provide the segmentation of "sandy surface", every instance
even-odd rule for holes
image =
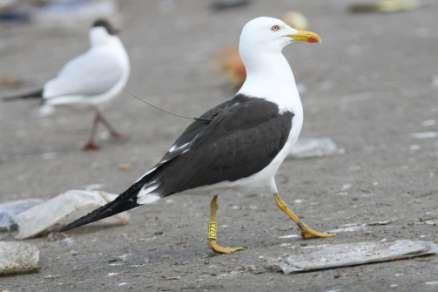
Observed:
[[[185,291],[438,291],[438,256],[413,260],[285,276],[265,269],[265,258],[288,254],[290,246],[343,243],[373,240],[418,239],[438,241],[437,226],[423,223],[438,217],[438,138],[416,139],[411,133],[438,131],[430,120],[438,120],[437,18],[438,6],[433,0],[425,1],[429,6],[409,13],[353,15],[346,12],[346,6],[355,1],[292,1],[255,1],[249,8],[215,14],[208,10],[206,1],[183,1],[170,11],[160,9],[157,1],[123,1],[122,5],[124,40],[131,57],[133,72],[128,87],[130,91],[166,108],[190,115],[196,115],[229,97],[224,77],[216,72],[211,60],[219,48],[237,44],[240,28],[245,21],[260,15],[280,16],[289,8],[296,8],[307,16],[313,30],[321,34],[324,42],[319,46],[300,45],[288,48],[285,53],[293,66],[297,79],[307,89],[303,95],[305,114],[304,136],[330,136],[345,149],[346,154],[318,159],[286,161],[278,175],[278,183],[285,199],[306,222],[321,230],[339,229],[345,225],[390,221],[388,225],[370,226],[363,230],[339,233],[337,237],[325,240],[283,239],[279,237],[296,233],[296,228],[276,208],[269,194],[245,196],[224,192],[219,201],[219,239],[222,243],[247,246],[247,250],[231,256],[213,256],[206,245],[209,193],[204,196],[175,196],[132,212],[132,219],[128,226],[101,229],[88,227],[67,234],[74,243],[44,238],[32,240],[41,250],[41,269],[39,273],[1,278],[0,287],[16,291],[116,291],[120,290]],[[48,198],[70,189],[101,183],[107,191],[120,192],[156,162],[188,122],[156,111],[125,94],[106,110],[107,117],[131,137],[127,143],[120,144],[103,141],[104,151],[85,155],[78,149],[87,137],[92,115],[61,110],[46,120],[36,117],[36,102],[0,104],[0,197],[1,201],[33,197]],[[36,87],[52,76],[64,62],[87,47],[85,30],[44,29],[36,27],[24,26],[16,28],[0,27],[0,76],[19,76],[28,81],[23,89]],[[1,87],[1,95],[13,92]]]

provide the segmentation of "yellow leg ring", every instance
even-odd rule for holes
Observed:
[[[217,243],[217,220],[216,216],[218,207],[217,200],[217,196],[218,195],[214,196],[210,204],[210,219],[208,223],[208,245],[213,252],[220,254],[230,254],[241,250],[245,248],[239,247],[226,247],[222,246]]]

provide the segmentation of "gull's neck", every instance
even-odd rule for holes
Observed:
[[[281,112],[288,110],[294,112],[298,111],[302,112],[302,107],[300,97],[296,85],[294,75],[287,60],[282,53],[278,52],[257,53],[256,54],[241,50],[241,55],[246,69],[247,75],[246,79],[239,92],[239,93],[254,97],[258,97],[277,103]]]
[[[90,51],[97,50],[104,50],[107,52],[113,52],[112,56],[118,60],[121,64],[125,70],[124,71],[124,76],[121,83],[126,83],[129,75],[130,65],[129,58],[125,49],[122,42],[118,36],[110,35],[102,30],[100,29],[92,29],[89,34],[90,42],[91,46]]]
[[[118,48],[123,48],[123,44],[122,43],[118,36],[111,35],[101,29],[97,29],[95,28],[96,29],[91,29],[89,36],[91,45],[92,47],[105,46],[112,46]]]

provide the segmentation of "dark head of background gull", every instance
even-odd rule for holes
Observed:
[[[111,23],[105,19],[98,19],[93,23],[92,28],[101,28],[105,29],[107,33],[111,35],[115,35],[119,34],[119,31],[113,27]]]
[[[152,203],[164,197],[183,192],[207,194],[211,192],[217,193],[224,189],[237,188],[244,191],[253,190],[271,193],[280,209],[286,213],[300,228],[304,237],[326,237],[332,235],[315,231],[303,223],[285,204],[279,195],[275,179],[276,173],[289,152],[290,147],[295,143],[300,133],[303,121],[303,109],[292,71],[282,51],[288,45],[295,42],[319,42],[321,38],[315,33],[295,30],[279,19],[267,17],[261,17],[250,21],[243,27],[240,39],[239,50],[247,71],[247,79],[235,97],[209,110],[196,121],[187,127],[159,162],[113,201],[61,229],[65,231],[141,205]],[[211,201],[211,213],[209,225],[209,245],[212,250],[219,253],[233,253],[241,248],[221,247],[216,241],[216,220],[217,196]]]

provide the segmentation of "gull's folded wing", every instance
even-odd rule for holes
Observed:
[[[210,122],[202,121],[196,121],[185,130],[166,154],[158,165],[155,175],[151,175],[151,179],[155,180],[157,185],[157,192],[163,196],[193,188],[209,185],[225,181],[233,181],[247,177],[260,171],[270,163],[284,146],[288,138],[292,124],[293,112],[279,113],[277,105],[260,98],[250,98],[240,95],[231,100],[218,106],[201,117],[212,120]]]
[[[80,56],[66,64],[57,77],[47,83],[44,89],[44,97],[47,99],[68,96],[94,96],[106,93],[110,90],[122,79],[124,72],[122,63],[119,57],[115,51],[104,48],[93,48],[83,55]]]

